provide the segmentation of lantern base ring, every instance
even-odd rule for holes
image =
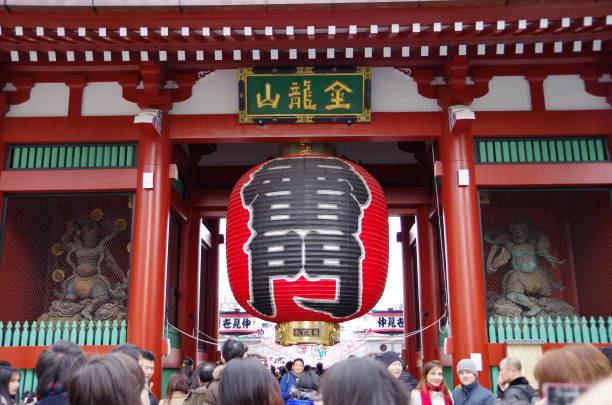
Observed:
[[[318,321],[290,321],[288,322],[281,322],[277,324],[275,329],[276,333],[276,343],[285,346],[300,344],[319,344],[331,346],[339,343],[340,329],[340,325],[334,322]]]

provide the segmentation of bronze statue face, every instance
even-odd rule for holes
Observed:
[[[528,229],[529,231],[528,225],[523,222],[514,222],[510,224],[509,228],[511,232],[512,236],[512,240],[516,243],[523,243],[527,241],[528,233]]]
[[[100,240],[100,232],[101,232],[100,228],[97,224],[90,221],[85,221],[81,226],[82,235],[81,235],[84,246],[91,248],[97,246]]]

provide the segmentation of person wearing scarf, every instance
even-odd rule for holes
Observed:
[[[416,388],[411,393],[410,405],[453,405],[452,395],[444,379],[441,361],[435,360],[426,363],[423,367],[422,372],[422,376]]]

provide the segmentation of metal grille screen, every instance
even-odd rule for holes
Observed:
[[[69,321],[121,321],[126,319],[131,243],[132,213],[132,194],[97,194],[29,195],[7,195],[5,199],[0,265],[0,283],[4,292],[0,295],[0,321],[30,321],[62,322]]]
[[[487,297],[487,308],[489,316],[538,316],[562,317],[573,316],[609,316],[612,305],[612,279],[610,275],[610,248],[612,244],[612,195],[608,189],[591,190],[575,189],[571,190],[480,190],[480,197],[483,251]]]

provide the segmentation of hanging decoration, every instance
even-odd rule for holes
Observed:
[[[361,167],[345,159],[321,155],[287,156],[266,161],[251,169],[239,179],[230,196],[227,221],[227,259],[229,280],[235,298],[242,307],[255,316],[277,323],[277,340],[282,344],[317,343],[331,345],[337,343],[339,335],[339,322],[350,320],[367,313],[381,297],[385,285],[388,262],[388,212],[382,188],[374,178]]]

